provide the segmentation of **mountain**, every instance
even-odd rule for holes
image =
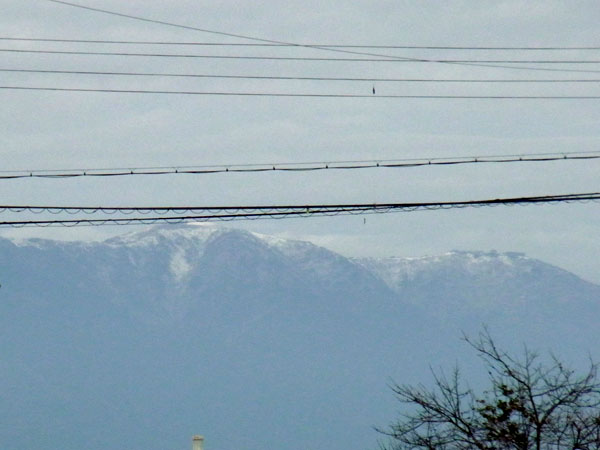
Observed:
[[[600,310],[600,288],[560,269],[519,254],[456,252],[430,258],[350,259],[307,242],[287,240],[239,230],[192,224],[183,226],[162,226],[127,234],[98,243],[0,239],[0,402],[0,448],[8,450],[36,447],[48,449],[186,449],[192,433],[206,434],[208,448],[327,448],[360,449],[377,447],[373,425],[383,426],[395,417],[397,407],[387,387],[390,380],[416,382],[429,379],[429,365],[448,365],[463,357],[459,331],[475,332],[483,321],[511,343],[538,342],[561,349],[586,351],[600,336],[594,324]]]
[[[572,346],[576,343],[579,348],[589,347],[597,336],[598,304],[600,300],[600,286],[587,282],[564,270],[520,253],[476,252],[454,251],[442,255],[417,258],[364,258],[354,260],[371,272],[397,293],[399,299],[421,307],[427,314],[472,334],[483,324],[489,324],[500,330],[518,330],[518,335],[523,341],[546,347],[550,344],[555,349]]]

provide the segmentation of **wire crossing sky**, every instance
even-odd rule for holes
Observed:
[[[95,168],[68,170],[64,169],[50,170],[38,170],[0,171],[0,180],[8,180],[41,178],[58,179],[82,177],[110,177],[152,175],[197,175],[231,173],[310,172],[325,170],[346,170],[425,167],[462,165],[467,164],[491,164],[547,162],[600,159],[600,154],[592,152],[586,152],[580,153],[572,152],[560,154],[531,154],[509,155],[469,156],[443,159],[433,158],[425,158],[417,160],[350,161],[309,162],[258,164],[228,164],[221,166],[146,167],[132,168]]]
[[[4,1],[0,21],[2,41],[0,135],[2,204],[15,205],[377,205],[395,199],[419,205],[449,200],[526,198],[569,192],[599,192],[600,105],[600,53],[596,34],[600,13],[595,2],[585,0],[575,8],[565,0],[437,3],[355,2],[343,6],[308,0],[250,2],[173,0],[169,2],[60,0]],[[599,282],[597,224],[600,220],[597,202],[562,202],[560,207],[547,202],[534,208],[455,208],[422,214],[375,214],[358,218],[346,211],[335,219],[311,214],[312,220],[239,221],[236,226],[263,233],[308,240],[350,256],[430,256],[455,249],[520,251]],[[57,223],[46,228],[3,229],[1,236],[97,240],[119,233],[112,227],[84,227],[63,232]],[[3,220],[101,219],[94,215],[57,215],[5,212]],[[134,213],[127,218],[155,216]],[[105,218],[126,218],[120,213]]]
[[[326,77],[261,75],[209,74],[187,73],[159,73],[137,72],[114,72],[98,71],[46,69],[0,68],[0,72],[55,74],[88,75],[123,76],[182,78],[213,78],[236,79],[279,80],[327,81],[382,82],[415,83],[600,83],[600,79],[570,79],[566,78],[558,79],[497,79],[438,79],[416,78],[367,78],[345,77]]]
[[[18,37],[0,37],[0,40],[10,41],[41,42],[80,43],[105,44],[146,45],[211,46],[231,46],[268,47],[294,47],[298,44],[270,43],[244,43],[214,42],[193,42],[145,41],[107,40],[74,39],[40,38],[28,37],[30,38]],[[338,44],[316,44],[303,44],[309,47],[350,48],[374,48],[397,49],[456,50],[489,50],[512,51],[516,50],[527,51],[578,51],[583,50],[587,51],[600,50],[600,46],[578,47],[501,47],[461,46],[438,46],[394,45]]]
[[[306,48],[330,52],[342,53],[383,58],[385,60],[371,60],[382,62],[386,60],[422,62],[441,64],[448,64],[463,65],[507,69],[536,70],[563,70],[561,69],[551,69],[523,67],[514,67],[495,64],[491,61],[487,62],[483,61],[448,61],[422,58],[417,59],[404,56],[362,52],[340,48],[335,48],[324,46],[309,45],[277,40],[269,39],[241,34],[226,32],[191,26],[160,20],[152,19],[135,15],[121,13],[114,11],[92,7],[86,5],[58,0],[45,0],[45,1],[86,10],[144,22],[211,34],[273,44],[280,44],[300,48]]]
[[[194,221],[220,221],[266,219],[280,219],[298,217],[331,216],[365,214],[381,214],[401,211],[405,212],[441,210],[491,206],[503,206],[600,201],[600,193],[583,193],[545,196],[459,201],[415,203],[349,204],[325,205],[316,204],[304,205],[264,205],[242,206],[163,206],[128,207],[107,206],[103,207],[79,206],[36,206],[0,205],[0,214],[7,212],[16,213],[30,213],[39,214],[45,212],[56,215],[61,213],[94,215],[103,214],[114,215],[118,213],[128,215],[136,213],[145,215],[175,213],[180,216],[120,217],[105,219],[89,218],[13,221],[0,221],[0,227],[51,226],[119,225],[152,224],[160,222],[183,223]]]
[[[253,92],[197,91],[151,90],[113,89],[81,88],[38,86],[0,86],[0,90],[41,91],[93,93],[132,94],[181,95],[202,96],[275,97],[291,97],[365,99],[438,99],[442,100],[463,99],[528,100],[593,100],[600,99],[600,95],[396,95],[354,94],[350,93],[336,94],[327,94],[300,92]]]
[[[187,58],[218,59],[239,59],[262,60],[302,61],[335,62],[374,62],[397,63],[447,63],[456,64],[460,63],[495,64],[600,64],[600,59],[434,59],[423,59],[403,57],[399,59],[389,59],[395,57],[375,58],[306,57],[250,55],[232,55],[177,53],[141,53],[106,51],[49,50],[45,49],[34,50],[30,49],[18,49],[0,48],[0,52],[11,53],[24,53],[70,55],[105,56],[138,57]]]

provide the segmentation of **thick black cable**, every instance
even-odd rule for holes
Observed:
[[[519,46],[442,46],[396,45],[332,44],[324,44],[312,43],[304,45],[311,47],[340,48],[407,49],[430,50],[465,50],[504,51],[575,51],[600,50],[599,46],[531,46],[527,47]],[[104,40],[53,38],[0,37],[0,40],[8,41],[31,42],[81,43],[102,44],[143,45],[166,45],[189,46],[244,47],[294,47],[294,44],[256,43],[199,42],[187,41],[158,41]]]
[[[0,90],[16,90],[68,92],[93,93],[149,94],[164,95],[220,96],[265,97],[286,97],[291,98],[295,97],[324,98],[341,98],[400,99],[471,99],[518,100],[591,100],[600,99],[600,95],[564,96],[542,95],[429,95],[390,95],[340,94],[291,93],[245,92],[193,91],[138,90],[116,89],[72,88],[44,87],[30,86],[0,86]]]
[[[106,208],[111,211],[136,211],[140,210],[165,211],[205,211],[205,214],[182,216],[172,216],[90,219],[71,219],[20,221],[0,221],[0,227],[53,226],[112,225],[143,224],[151,224],[159,222],[176,223],[181,223],[193,221],[236,220],[248,220],[264,218],[270,218],[311,217],[324,215],[328,216],[348,214],[363,214],[386,213],[401,211],[433,210],[491,206],[504,206],[553,203],[600,201],[600,193],[588,193],[586,194],[568,194],[564,195],[510,198],[467,201],[411,203],[332,205],[307,205],[285,206],[205,207],[194,208],[188,207],[164,207],[124,208],[118,207]],[[51,210],[62,209],[66,211],[76,207],[12,207],[2,206],[6,210],[12,208],[33,208]],[[81,208],[100,211],[104,208]]]
[[[442,79],[420,78],[385,78],[335,77],[297,76],[241,75],[215,74],[172,73],[158,72],[131,72],[64,70],[32,69],[12,68],[0,68],[0,72],[21,73],[57,74],[80,75],[123,76],[192,78],[238,79],[269,80],[321,81],[345,81],[368,82],[398,82],[421,83],[600,83],[600,79],[480,79]]]
[[[600,200],[600,192],[565,194],[521,197],[463,201],[429,202],[399,203],[361,203],[339,204],[270,205],[220,206],[83,206],[29,205],[0,205],[0,213],[10,212],[15,213],[30,212],[37,213],[46,212],[54,214],[68,213],[75,214],[81,213],[92,214],[113,214],[117,213],[124,214],[138,213],[142,214],[159,213],[196,213],[203,212],[232,214],[236,213],[244,215],[261,212],[268,213],[279,212],[283,213],[294,212],[304,212],[311,213],[317,211],[323,212],[356,211],[386,209],[426,208],[432,207],[437,208],[479,205],[483,206],[497,204],[548,203],[570,201]]]
[[[309,172],[329,170],[345,170],[424,167],[476,164],[493,164],[591,160],[600,159],[600,152],[568,152],[564,153],[549,153],[510,155],[498,155],[448,158],[429,158],[394,160],[369,160],[314,162],[256,164],[236,164],[197,166],[157,167],[104,168],[37,170],[30,169],[24,170],[0,170],[0,180],[27,179],[41,178],[50,179],[58,179],[88,177],[112,177],[154,175],[195,175],[233,173],[288,172]]]

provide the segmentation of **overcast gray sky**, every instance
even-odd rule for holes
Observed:
[[[386,99],[380,95],[600,95],[599,83],[514,83],[474,84],[375,82],[376,95],[371,98],[300,98],[114,94],[0,90],[0,152],[3,170],[80,169],[163,166],[423,158],[598,151],[600,108],[598,100]],[[337,44],[435,46],[582,47],[598,45],[600,10],[596,1],[383,1],[325,2],[313,0],[211,1],[72,0],[77,3],[131,15],[229,33],[303,44]],[[599,162],[593,160],[319,172],[160,176],[93,179],[0,180],[2,204],[105,205],[222,205],[445,201],[600,191]],[[562,267],[592,281],[600,282],[599,203],[469,209],[366,216],[332,217],[234,223],[238,227],[312,241],[349,256],[419,256],[457,249],[519,251]],[[241,75],[382,78],[559,79],[600,79],[600,64],[530,64],[526,67],[580,70],[589,72],[555,72],[430,63],[382,62],[278,61],[42,54],[1,52],[1,69],[146,72]],[[132,20],[41,0],[0,0],[0,37],[238,43],[252,41]],[[1,86],[333,94],[372,94],[372,82],[156,78],[0,72]],[[0,49],[10,49],[311,57],[354,57],[307,48],[220,47],[31,42],[0,40]],[[421,59],[600,60],[600,51],[500,51],[401,49],[366,49],[360,50]],[[97,228],[0,230],[0,236],[96,239],[136,228],[113,227]]]

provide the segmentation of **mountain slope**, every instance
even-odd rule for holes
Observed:
[[[386,375],[398,370],[393,354],[418,342],[420,332],[409,331],[409,324],[419,316],[415,308],[398,301],[393,292],[366,270],[342,257],[309,244],[276,242],[242,231],[201,227],[159,228],[93,244],[55,242],[36,240],[17,244],[0,240],[3,286],[0,307],[0,335],[3,359],[0,380],[4,393],[0,421],[0,445],[4,450],[30,447],[108,449],[137,448],[164,449],[198,431],[210,434],[212,443],[252,449],[273,445],[297,448],[325,443],[330,446],[373,441],[371,427],[379,405],[371,399],[384,396]],[[395,331],[382,337],[378,327]],[[290,434],[298,444],[289,444]]]
[[[244,231],[201,225],[157,227],[96,243],[33,240],[16,243],[0,238],[0,379],[2,407],[0,411],[0,447],[7,450],[37,447],[60,449],[187,448],[190,434],[205,433],[212,448],[375,448],[377,436],[370,427],[387,423],[397,408],[386,386],[390,378],[413,383],[427,378],[429,364],[446,365],[461,356],[456,346],[461,329],[475,330],[483,320],[518,343],[543,338],[545,344],[563,349],[583,348],[600,337],[594,323],[600,311],[600,288],[563,271],[517,254],[456,253],[428,259],[352,260],[306,242],[290,241]]]
[[[588,347],[596,336],[600,299],[600,286],[587,282],[564,270],[519,253],[477,252],[455,251],[434,257],[408,258],[355,259],[361,264],[395,291],[400,299],[419,306],[429,315],[459,327],[464,331],[473,332],[484,323],[499,329],[518,329],[520,338],[531,343],[545,346],[552,345],[559,347],[564,339],[571,346],[576,343],[583,348]]]

